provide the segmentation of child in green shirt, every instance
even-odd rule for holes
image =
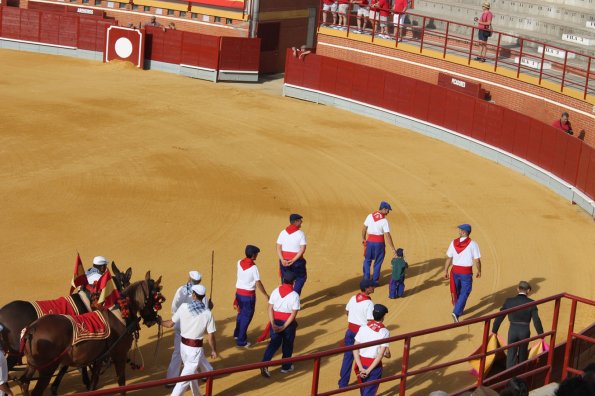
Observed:
[[[391,259],[392,271],[391,279],[389,287],[389,298],[392,299],[403,297],[405,284],[404,283],[405,276],[405,272],[408,267],[408,263],[404,259],[404,250],[401,248],[397,248],[396,253],[397,257]]]

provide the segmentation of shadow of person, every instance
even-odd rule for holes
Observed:
[[[486,315],[500,309],[506,299],[506,298],[513,297],[517,294],[517,289],[518,283],[483,297],[477,303],[471,307],[466,307],[464,313],[467,319],[471,317],[478,317]],[[532,293],[536,293],[539,289],[539,284],[545,280],[545,278],[538,277],[540,278],[533,278],[528,281],[532,288]]]
[[[410,283],[418,276],[426,276],[423,280],[418,281],[413,283],[418,283],[414,287],[408,290],[406,287],[404,296],[411,294],[416,294],[437,286],[443,286],[445,281],[443,277],[444,262],[444,258],[435,258],[412,265],[406,270],[405,284]]]
[[[335,297],[356,294],[359,290],[359,283],[362,279],[362,277],[354,277],[329,288],[321,290],[312,294],[308,294],[301,299],[301,309],[304,310],[310,307],[318,305],[318,304],[329,300]]]

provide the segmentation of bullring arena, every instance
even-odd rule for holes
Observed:
[[[125,63],[108,63],[4,50],[0,51],[0,123],[2,130],[2,265],[0,305],[15,299],[50,299],[67,293],[77,250],[88,268],[94,255],[106,255],[122,268],[133,267],[133,280],[141,279],[147,270],[163,277],[164,295],[170,299],[192,268],[201,271],[209,288],[212,280],[220,358],[212,362],[216,369],[261,361],[264,343],[245,349],[236,348],[233,341],[235,266],[248,242],[263,249],[257,263],[268,292],[279,284],[274,243],[290,212],[302,213],[307,240],[308,280],[304,289],[294,356],[331,349],[343,338],[346,322],[343,308],[361,280],[362,251],[359,233],[364,219],[384,199],[395,209],[389,216],[396,245],[404,248],[409,265],[405,299],[388,300],[389,264],[385,261],[381,285],[371,297],[389,308],[386,324],[393,335],[451,323],[448,285],[442,277],[446,247],[456,235],[456,225],[465,222],[473,224],[473,237],[481,245],[483,269],[467,305],[465,319],[495,312],[521,279],[531,281],[537,299],[565,291],[594,300],[592,261],[595,254],[593,219],[542,185],[493,162],[437,140],[338,109],[281,97],[278,81],[254,86],[209,83],[155,71],[141,71]],[[298,363],[294,373],[282,374],[274,367],[270,380],[261,377],[257,369],[215,380],[214,390],[217,395],[280,393],[297,396],[310,392],[311,363]],[[420,340],[412,346],[410,365],[419,367],[470,354],[481,344],[481,327],[462,327]],[[159,343],[155,327],[141,330],[140,345],[146,368],[142,371],[128,371],[128,384],[164,378],[171,351],[172,333],[168,329]],[[408,382],[408,394],[424,395],[439,388],[451,392],[473,383],[467,363],[415,377]],[[341,358],[337,356],[322,361],[320,390],[335,390]],[[266,324],[265,299],[258,294],[256,314],[248,336],[254,341]],[[68,374],[59,393],[83,391],[79,374]],[[539,309],[546,330],[551,327],[552,304]],[[385,361],[385,373],[399,371],[401,363],[398,357]],[[112,368],[100,379],[100,387],[115,386]],[[592,314],[576,317],[577,330],[594,322]],[[392,384],[382,384],[380,395],[396,394]],[[148,395],[167,394],[163,386],[141,392]],[[215,252],[213,280],[210,273],[211,251]],[[169,318],[168,300],[162,315]]]

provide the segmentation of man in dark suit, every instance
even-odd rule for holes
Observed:
[[[538,334],[544,333],[541,321],[538,314],[538,310],[536,306],[528,308],[508,314],[510,325],[508,336],[508,344],[523,340],[530,337],[530,324],[531,318]],[[517,287],[518,294],[516,297],[508,298],[502,307],[501,311],[532,302],[528,295],[531,291],[531,287],[527,281],[521,281]],[[507,363],[506,367],[509,368],[528,359],[528,343],[527,343],[507,349]],[[492,332],[496,334],[505,316],[499,316],[494,320]],[[518,355],[518,363],[517,360],[517,353]]]

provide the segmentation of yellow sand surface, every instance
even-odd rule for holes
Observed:
[[[364,219],[384,199],[395,209],[388,216],[396,245],[404,248],[410,268],[407,274],[405,299],[388,300],[389,258],[384,262],[382,284],[371,297],[390,308],[385,322],[393,335],[451,323],[451,302],[443,271],[446,246],[457,236],[456,225],[470,222],[482,252],[483,274],[476,280],[463,319],[496,312],[506,297],[512,296],[519,279],[531,281],[537,299],[564,291],[594,299],[595,228],[591,217],[541,185],[496,163],[436,140],[355,114],[279,96],[279,82],[255,85],[215,84],[155,71],[141,71],[122,63],[104,63],[0,49],[0,193],[1,245],[0,305],[15,299],[44,300],[67,294],[77,250],[88,268],[94,255],[105,255],[123,268],[133,267],[133,281],[143,278],[146,271],[163,276],[164,294],[170,299],[192,269],[201,270],[206,287],[212,290],[220,358],[212,363],[218,369],[262,360],[264,343],[246,350],[235,347],[233,336],[236,263],[249,243],[262,249],[257,261],[264,285],[270,293],[279,283],[275,241],[293,211],[302,215],[307,239],[308,280],[303,291],[295,356],[336,347],[346,331],[345,303],[357,291],[362,274],[361,230]],[[288,396],[310,394],[312,363],[298,363],[293,373],[283,374],[275,367],[269,380],[252,371],[215,380],[216,395],[281,393]],[[482,326],[464,326],[457,329],[412,340],[410,362],[415,369],[472,353],[481,342]],[[171,353],[172,333],[169,329],[158,343],[156,327],[141,330],[140,348],[146,367],[144,371],[128,371],[128,384],[164,377]],[[409,379],[409,394],[422,395],[438,389],[453,391],[473,382],[468,363]],[[322,359],[320,391],[335,389],[342,357]],[[266,324],[266,300],[259,294],[249,337],[254,341]],[[394,358],[385,361],[385,376],[400,372],[403,343],[391,345]],[[66,377],[59,393],[84,390],[76,371]],[[593,310],[579,309],[578,329],[594,321]],[[552,303],[539,309],[546,329],[551,326]],[[100,387],[113,386],[116,380],[110,367],[100,380]],[[394,385],[381,385],[380,395],[396,394]],[[161,395],[169,393],[161,387],[140,394]],[[564,304],[560,323],[566,323],[568,304]],[[212,250],[216,251],[213,277],[210,272]],[[164,303],[163,317],[170,317],[169,301]]]

